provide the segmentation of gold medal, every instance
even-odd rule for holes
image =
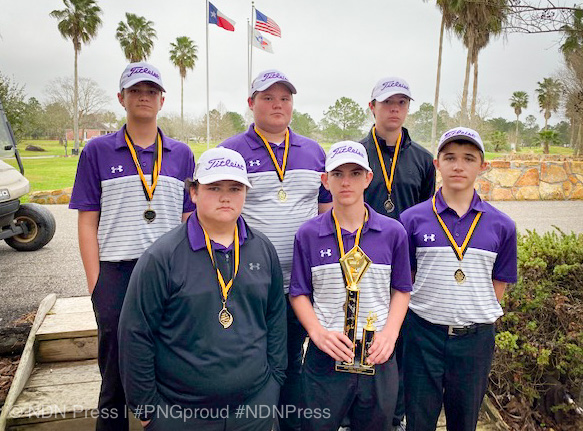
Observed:
[[[460,266],[454,273],[454,279],[459,285],[464,284],[467,278],[461,267],[461,263],[470,241],[475,231],[477,225],[482,215],[482,212],[478,212],[474,218],[462,245],[458,246],[447,226],[437,211],[435,202],[436,200],[435,194],[432,199],[432,208],[435,215],[445,234],[449,241],[451,246],[455,253],[457,259],[458,259]]]
[[[461,285],[462,284],[466,281],[466,276],[464,272],[463,272],[461,268],[458,268],[454,273],[454,277],[457,283]]]
[[[216,265],[209,236],[204,228],[203,229],[207,250],[217,274],[217,278],[220,288],[222,303],[222,309],[219,311],[218,316],[219,323],[226,329],[231,326],[234,320],[233,315],[228,311],[227,306],[226,307],[228,295],[233,285],[234,280],[238,272],[239,266],[240,242],[239,244],[238,228],[235,224],[234,239],[234,244],[233,275],[231,279],[228,283],[225,283],[224,279],[219,269]]]
[[[389,195],[387,200],[384,203],[384,207],[388,214],[394,211],[395,207],[395,206],[391,199],[391,196]]]
[[[143,218],[145,219],[147,223],[151,223],[155,220],[156,216],[156,212],[149,207],[145,210],[143,214]]]
[[[223,307],[220,311],[218,315],[219,321],[224,328],[225,329],[226,329],[232,325],[234,319],[232,315],[228,310],[225,305],[223,303]]]
[[[395,210],[395,206],[391,198],[392,187],[393,183],[396,166],[402,139],[402,131],[400,132],[395,148],[395,152],[392,161],[391,166],[390,177],[387,173],[384,161],[382,154],[376,135],[376,127],[372,127],[372,134],[381,167],[387,190],[388,194],[388,198],[383,205],[387,213],[391,213]]]
[[[282,188],[278,191],[277,196],[278,200],[283,203],[287,201],[287,194]]]

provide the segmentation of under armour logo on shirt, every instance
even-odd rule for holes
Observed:
[[[256,159],[258,160],[250,160],[249,163],[250,167],[257,166],[261,165],[260,164],[260,160]]]
[[[123,166],[121,165],[116,166],[118,167],[112,166],[111,167],[111,173],[113,174],[117,172],[123,172]]]
[[[428,242],[429,241],[434,242],[435,240],[435,234],[433,233],[431,234],[424,234],[424,242]]]
[[[322,249],[320,252],[322,258],[326,256],[330,257],[332,256],[331,249],[327,249],[326,251]]]
[[[256,270],[260,270],[260,263],[249,263],[249,268],[251,271]]]

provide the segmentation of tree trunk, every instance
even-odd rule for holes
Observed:
[[[182,139],[186,142],[185,138],[184,125],[183,103],[183,88],[184,78],[181,74],[181,133]]]
[[[462,126],[468,126],[468,116],[467,109],[468,93],[470,73],[470,70],[472,62],[473,45],[474,37],[470,32],[469,41],[468,52],[467,57],[465,74],[461,105],[460,122]]]
[[[519,151],[520,150],[519,137],[518,135],[519,131],[519,114],[517,114],[516,117],[517,117],[516,121],[515,132],[515,151]]]
[[[442,52],[443,37],[444,33],[445,23],[445,18],[442,13],[442,15],[438,54],[437,74],[436,79],[436,85],[434,102],[433,111],[432,126],[431,139],[431,151],[434,155],[436,150],[437,128],[437,120],[439,99],[440,81],[441,70]]]
[[[478,86],[478,58],[477,53],[473,63],[474,70],[473,85],[473,90],[471,106],[470,115],[470,121],[471,127],[475,129],[477,127],[476,122],[476,106]]]
[[[74,111],[73,115],[74,127],[74,148],[72,152],[75,156],[79,154],[79,137],[78,98],[78,46],[75,39],[73,40],[74,46],[74,50],[75,54],[74,61]]]
[[[583,155],[583,146],[582,133],[581,135],[582,129],[582,122],[579,122],[577,136],[577,151],[575,155]]]

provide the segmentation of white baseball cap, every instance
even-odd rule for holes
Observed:
[[[482,153],[486,152],[482,141],[478,133],[474,130],[469,128],[463,127],[457,127],[445,132],[441,137],[438,146],[437,152],[439,153],[446,144],[450,142],[455,141],[468,142],[474,144]]]
[[[282,83],[288,87],[292,94],[296,94],[297,93],[296,89],[292,83],[288,79],[285,75],[277,70],[273,69],[269,69],[261,72],[258,75],[253,81],[249,93],[249,97],[251,97],[257,92],[265,91],[266,90],[273,85],[277,83]]]
[[[142,82],[150,82],[158,86],[163,91],[165,91],[162,82],[161,75],[158,69],[152,65],[145,62],[139,62],[135,63],[130,63],[125,69],[120,78],[120,92],[125,89]]]
[[[413,100],[410,90],[409,84],[403,79],[398,77],[387,77],[379,80],[372,90],[371,101],[378,100],[376,101],[382,102],[393,95],[400,94],[407,96],[409,99]]]
[[[218,147],[207,150],[203,153],[197,162],[194,174],[194,180],[202,184],[208,184],[224,180],[230,180],[238,182],[252,188],[247,176],[246,163],[242,156],[237,152],[228,148]]]
[[[359,165],[368,171],[372,171],[370,167],[366,150],[362,144],[352,141],[342,141],[332,145],[329,150],[326,156],[325,167],[327,173],[344,164],[354,163]]]

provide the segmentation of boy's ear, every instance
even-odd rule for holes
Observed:
[[[326,172],[321,174],[321,181],[323,185],[326,190],[330,190],[328,180],[328,173]]]

